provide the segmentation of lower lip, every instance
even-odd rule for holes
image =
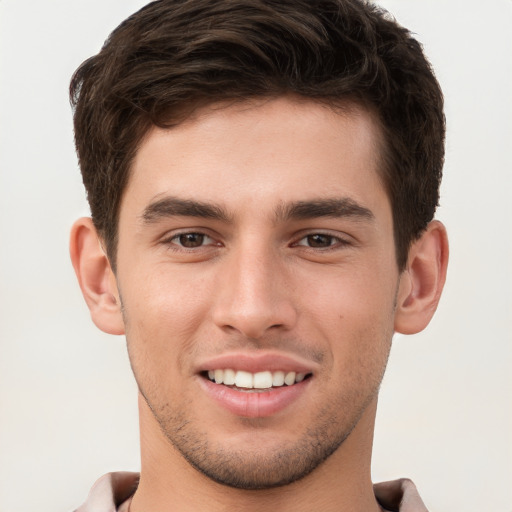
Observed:
[[[303,394],[310,382],[311,378],[305,380],[290,386],[283,386],[269,389],[268,391],[241,391],[201,378],[201,384],[210,397],[223,407],[235,415],[249,418],[268,417],[278,413],[289,406],[298,399]]]

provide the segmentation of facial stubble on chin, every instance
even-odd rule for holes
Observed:
[[[241,450],[213,446],[208,440],[208,433],[202,431],[195,426],[185,408],[171,407],[168,403],[159,407],[155,403],[139,385],[139,389],[167,441],[178,451],[189,464],[206,477],[220,484],[243,490],[262,490],[288,485],[307,476],[319,466],[340,447],[354,429],[367,407],[377,395],[379,384],[376,384],[374,392],[365,397],[361,396],[341,397],[336,404],[329,404],[317,414],[311,426],[296,441],[284,442],[277,449],[265,454],[264,445],[262,450],[248,449]],[[260,419],[244,419],[245,427],[257,431]],[[352,411],[352,417],[348,418],[343,414],[338,418],[333,415],[333,409],[340,411]],[[354,412],[354,403],[360,403],[359,410]]]
[[[309,429],[301,439],[294,443],[283,443],[278,451],[274,450],[269,454],[254,450],[244,451],[232,449],[214,448],[208,441],[208,434],[197,429],[180,413],[167,417],[163,411],[157,412],[151,406],[146,397],[142,394],[157,421],[164,436],[189,464],[206,477],[220,484],[243,490],[255,490],[268,489],[288,485],[308,475],[335,451],[343,442],[353,429],[353,424],[348,430],[333,438],[326,433],[334,427],[326,421],[314,430]]]
[[[243,490],[264,490],[288,485],[300,480],[310,474],[335,452],[339,449],[355,428],[369,405],[377,397],[388,359],[392,335],[392,331],[389,335],[388,349],[376,366],[381,368],[373,375],[373,381],[369,387],[361,376],[357,391],[347,395],[338,396],[336,402],[327,404],[316,416],[312,424],[297,441],[282,442],[279,449],[267,454],[262,450],[238,450],[212,446],[208,439],[208,433],[200,430],[194,424],[185,404],[180,408],[169,402],[159,405],[153,397],[159,394],[145,388],[134,364],[127,334],[128,348],[132,368],[140,392],[165,438],[183,457],[188,463],[203,475],[215,482],[230,487]],[[257,428],[259,419],[246,418],[246,428]],[[336,416],[333,411],[342,411],[341,415]],[[127,326],[125,312],[123,306],[123,314]],[[158,388],[158,383],[154,381],[154,387]],[[354,403],[359,405],[354,411]],[[366,361],[361,361],[361,365],[365,365]]]

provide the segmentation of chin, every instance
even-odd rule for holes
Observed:
[[[307,476],[314,470],[336,450],[343,440],[341,440],[331,445],[308,444],[306,451],[304,446],[287,447],[267,453],[223,451],[203,452],[200,457],[198,452],[182,454],[194,468],[210,479],[222,485],[243,490],[259,490],[276,488],[291,484]]]
[[[330,411],[323,411],[317,418],[316,422],[303,431],[294,433],[294,439],[290,439],[290,430],[287,436],[268,429],[257,431],[261,427],[258,420],[246,420],[243,433],[236,435],[225,434],[224,438],[212,438],[212,432],[198,430],[191,421],[183,421],[177,416],[166,420],[158,419],[162,431],[166,438],[197,471],[219,484],[238,489],[249,490],[261,490],[285,486],[304,478],[317,468],[339,448],[351,433],[359,419],[360,415],[350,421],[332,422]]]

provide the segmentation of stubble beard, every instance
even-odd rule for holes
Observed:
[[[206,477],[222,485],[243,490],[262,490],[285,486],[302,479],[311,473],[342,446],[354,429],[371,403],[377,400],[379,389],[386,368],[391,346],[392,331],[384,338],[388,340],[387,349],[377,361],[373,361],[375,371],[355,376],[353,382],[357,383],[355,387],[330,402],[322,409],[316,412],[307,411],[306,414],[314,417],[309,426],[297,440],[281,443],[278,450],[266,450],[264,445],[258,450],[237,449],[215,446],[208,438],[208,432],[198,429],[187,403],[183,402],[179,405],[159,399],[158,382],[153,381],[151,385],[139,375],[130,348],[130,343],[127,335],[130,363],[141,394],[152,414],[158,423],[162,433],[172,447],[178,451],[189,464]],[[246,419],[247,426],[258,430],[257,420]],[[365,366],[364,360],[354,366],[359,369]],[[371,376],[369,383],[367,377]]]
[[[253,443],[248,447],[243,443],[230,443],[229,434],[226,433],[226,443],[211,440],[209,431],[200,427],[191,404],[185,399],[176,397],[171,401],[162,398],[158,380],[141,378],[131,356],[130,359],[139,390],[151,413],[157,422],[164,437],[169,443],[172,449],[177,450],[188,463],[203,475],[215,482],[233,488],[244,490],[262,490],[285,486],[302,479],[310,474],[339,449],[351,434],[370,405],[376,402],[389,354],[389,348],[380,362],[374,361],[374,371],[366,374],[361,374],[357,371],[364,366],[364,362],[357,364],[352,386],[343,393],[331,396],[332,400],[326,400],[323,408],[314,411],[308,410],[304,412],[309,425],[303,429],[301,434],[294,435],[294,439],[277,444],[270,438],[266,438],[271,447],[265,445],[265,428],[261,428],[266,418],[250,418],[240,419],[242,427],[247,433],[252,431],[259,442]]]
[[[311,473],[339,448],[351,433],[371,401],[376,397],[378,385],[376,391],[361,402],[361,397],[346,398],[320,412],[311,426],[297,440],[279,444],[279,449],[265,450],[265,445],[258,449],[237,449],[214,446],[208,440],[208,433],[197,429],[184,410],[178,412],[155,407],[141,390],[142,395],[158,423],[163,434],[170,444],[183,456],[186,461],[203,475],[220,484],[242,490],[264,490],[288,485],[305,477]],[[353,403],[361,403],[360,409],[350,418],[333,416],[333,409],[340,411],[353,411]],[[257,430],[256,421],[248,420],[247,423]]]

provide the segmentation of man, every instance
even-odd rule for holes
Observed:
[[[71,83],[77,150],[93,219],[78,219],[71,233],[71,257],[94,323],[106,333],[126,334],[129,357],[139,389],[142,468],[140,475],[119,473],[100,478],[80,511],[167,511],[228,510],[333,511],[426,510],[412,483],[406,480],[372,485],[370,478],[371,451],[378,392],[394,332],[412,334],[426,328],[437,306],[446,275],[448,249],[445,228],[434,218],[443,161],[444,121],[441,92],[419,44],[384,12],[360,0],[161,0],[150,4],[121,24],[112,34],[99,54],[83,63]]]

